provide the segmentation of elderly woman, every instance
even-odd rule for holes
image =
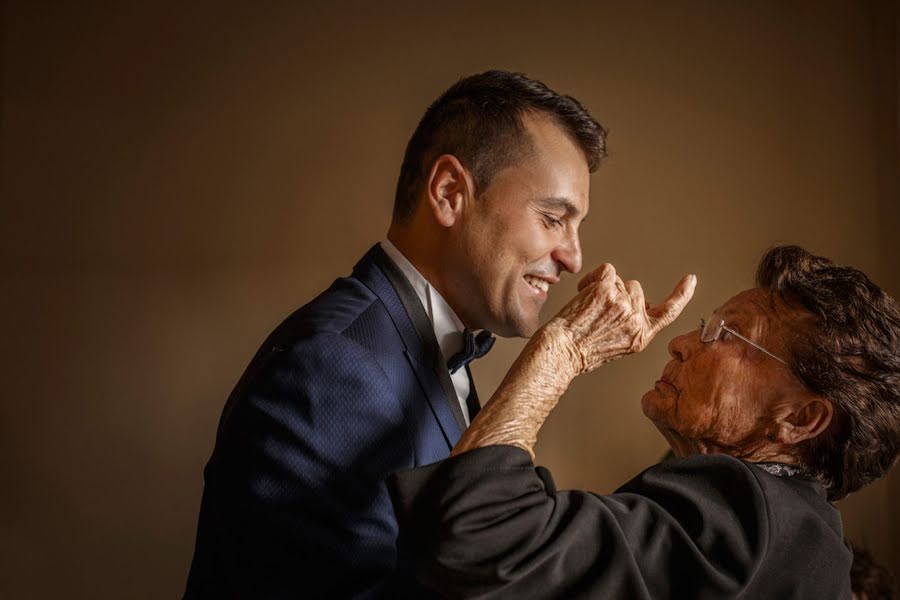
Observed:
[[[724,302],[697,330],[675,338],[669,345],[670,359],[656,385],[642,399],[643,410],[668,441],[679,458],[650,468],[609,496],[555,489],[547,471],[534,468],[532,448],[540,426],[575,375],[645,346],[663,324],[671,321],[693,292],[693,278],[683,282],[680,297],[661,310],[648,308],[637,282],[622,282],[608,265],[587,277],[578,296],[533,337],[497,391],[445,462],[396,474],[390,483],[401,526],[401,544],[416,562],[420,581],[449,597],[562,598],[850,598],[851,553],[843,539],[840,515],[831,503],[881,477],[895,461],[900,445],[900,313],[894,301],[860,272],[790,246],[771,249],[760,262],[756,286]]]

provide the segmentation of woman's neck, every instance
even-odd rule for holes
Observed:
[[[660,431],[666,439],[677,457],[682,457],[697,454],[724,454],[752,462],[775,462],[794,465],[798,462],[785,446],[776,442],[772,442],[763,436],[754,436],[735,444],[721,444],[713,440],[688,438],[671,429],[660,428]]]

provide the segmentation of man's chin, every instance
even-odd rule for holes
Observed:
[[[504,328],[500,330],[491,330],[492,333],[499,337],[506,338],[517,338],[530,339],[539,328],[535,327],[530,329],[518,328]]]
[[[531,338],[541,325],[536,315],[534,318],[521,317],[516,319],[508,320],[504,323],[498,324],[496,328],[489,328],[495,335],[506,338]]]
[[[536,317],[532,322],[528,323],[521,327],[517,333],[516,337],[527,338],[531,338],[537,331],[540,327],[541,324]]]
[[[520,329],[517,333],[515,337],[530,339],[536,332],[539,328],[538,323],[533,325],[529,325]]]

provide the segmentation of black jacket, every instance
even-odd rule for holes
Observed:
[[[653,466],[608,497],[581,491],[556,491],[546,470],[535,469],[528,453],[511,445],[482,448],[433,465],[398,473],[388,481],[400,525],[401,539],[413,546],[420,580],[448,597],[557,598],[753,598],[850,598],[849,571],[853,555],[843,541],[840,516],[817,481],[802,476],[778,477],[752,464],[724,455],[700,455]]]

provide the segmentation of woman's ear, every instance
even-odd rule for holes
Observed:
[[[799,403],[788,413],[779,419],[776,429],[776,438],[778,442],[785,444],[795,444],[805,440],[815,438],[827,429],[833,417],[834,410],[831,401],[819,396],[811,396]]]
[[[438,224],[445,227],[452,227],[458,220],[468,201],[472,191],[471,186],[471,181],[466,171],[457,158],[447,153],[438,157],[433,164],[429,176],[426,189],[428,206],[433,217]]]

